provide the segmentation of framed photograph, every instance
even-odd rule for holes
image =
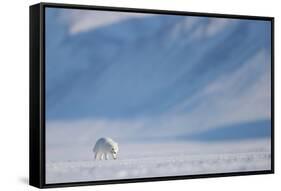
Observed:
[[[265,174],[274,173],[274,18],[269,17],[186,12],[174,11],[76,5],[41,3],[30,7],[30,185],[42,188],[68,186],[138,182],[243,175]]]

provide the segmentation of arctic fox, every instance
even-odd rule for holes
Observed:
[[[97,159],[103,160],[105,156],[105,160],[108,160],[109,158],[109,154],[111,154],[112,158],[115,159],[117,158],[117,153],[119,149],[118,146],[119,145],[110,138],[100,138],[96,143],[93,149],[93,151],[95,154],[95,160],[99,160]]]

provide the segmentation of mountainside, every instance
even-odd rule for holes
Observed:
[[[92,31],[84,32],[73,35],[68,34],[68,24],[63,25],[59,19],[55,19],[58,14],[54,11],[49,13],[46,24],[47,28],[46,36],[47,80],[47,119],[92,118],[124,118],[138,116],[157,115],[168,111],[201,93],[207,87],[221,78],[226,82],[243,69],[245,75],[233,84],[231,91],[238,96],[248,91],[270,70],[269,43],[268,26],[261,23],[244,20],[217,21],[213,19],[190,17],[177,17],[157,16],[131,19],[99,28]],[[197,105],[199,100],[195,100],[180,111],[191,110]]]

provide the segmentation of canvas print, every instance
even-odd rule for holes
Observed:
[[[211,17],[157,14],[47,7],[45,11],[45,24],[46,120],[45,124],[46,184],[92,181],[174,176],[271,170],[271,21]]]

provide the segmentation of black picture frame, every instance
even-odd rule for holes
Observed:
[[[213,13],[201,13],[176,11],[129,8],[96,6],[49,3],[41,3],[30,6],[30,120],[29,159],[29,184],[39,188],[47,188],[73,186],[96,185],[105,184],[128,183],[154,181],[162,181],[182,179],[205,178],[249,175],[268,174],[274,173],[274,17],[269,17],[242,15],[219,14]],[[110,180],[95,181],[75,182],[64,183],[46,184],[45,179],[45,8],[50,7],[69,9],[101,10],[110,11],[147,13],[173,15],[196,16],[204,17],[227,18],[271,21],[271,169],[267,170],[243,172],[234,172],[209,174],[174,176],[130,179]]]

